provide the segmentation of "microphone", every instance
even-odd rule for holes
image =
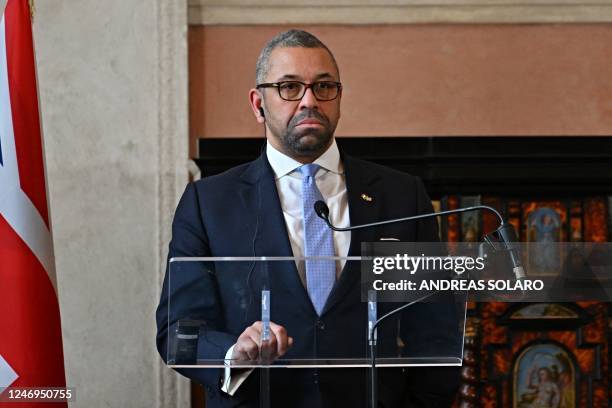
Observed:
[[[317,200],[314,205],[314,209],[317,215],[325,221],[326,223],[332,230],[341,232],[367,228],[377,226],[402,222],[430,218],[438,216],[447,215],[478,210],[487,210],[493,212],[500,222],[501,226],[505,225],[503,218],[497,210],[490,206],[480,205],[438,212],[422,214],[406,217],[393,219],[371,223],[354,226],[342,227],[337,227],[333,225],[329,219],[329,209],[326,203],[321,200]]]
[[[498,229],[484,236],[484,241],[492,247],[494,251],[505,251],[509,253],[513,268],[513,272],[517,280],[522,280],[526,278],[526,275],[520,258],[519,251],[518,241],[515,230],[511,224],[502,224]]]
[[[324,202],[320,200],[316,201],[314,205],[314,209],[318,217],[321,218],[325,221],[328,226],[333,229],[329,220],[329,209],[325,202]]]
[[[422,214],[406,217],[347,227],[337,227],[332,224],[329,218],[329,209],[327,205],[324,201],[319,200],[314,203],[314,208],[317,215],[326,222],[330,229],[341,232],[361,229],[384,225],[417,220],[452,214],[474,211],[486,210],[494,213],[500,222],[498,229],[488,234],[484,238],[485,242],[489,245],[496,251],[506,251],[509,253],[513,268],[513,272],[517,280],[525,279],[526,275],[520,259],[515,230],[512,225],[506,223],[501,215],[497,210],[490,206],[480,205],[438,212]]]
[[[330,211],[327,205],[324,201],[319,200],[314,203],[314,209],[318,217],[324,220],[331,230],[342,232],[368,228],[383,225],[423,219],[439,216],[479,210],[485,210],[493,212],[498,218],[500,225],[497,230],[485,236],[485,242],[494,248],[494,250],[508,250],[513,266],[513,271],[517,280],[523,279],[526,276],[518,254],[518,249],[515,243],[516,237],[513,226],[505,223],[500,213],[495,209],[489,206],[480,205],[444,211],[382,221],[359,225],[343,227],[337,227],[332,224],[329,218]],[[440,291],[435,291],[420,298],[405,304],[389,312],[370,324],[368,330],[370,350],[370,367],[371,371],[370,382],[370,406],[373,408],[378,406],[377,391],[376,360],[376,344],[375,333],[377,328],[383,321],[407,308],[428,298],[438,293]]]

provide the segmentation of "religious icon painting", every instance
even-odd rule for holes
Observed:
[[[555,276],[559,274],[564,254],[561,253],[561,248],[557,243],[562,242],[567,240],[567,209],[561,201],[551,201],[547,202],[531,202],[523,203],[523,231],[524,241],[528,243],[527,248],[527,260],[528,270],[543,275]]]
[[[529,346],[522,351],[515,361],[513,368],[513,408],[576,408],[576,368],[571,357],[565,349],[556,343],[549,343],[539,343]]]

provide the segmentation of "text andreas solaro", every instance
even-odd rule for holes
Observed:
[[[445,243],[372,242],[362,244],[362,255],[361,268],[362,300],[367,302],[368,292],[375,291],[377,300],[385,302],[409,302],[422,298],[427,299],[427,295],[442,292],[467,292],[472,300],[507,300],[524,301],[526,292],[542,292],[546,286],[543,279],[516,279],[512,272],[512,267],[508,254],[493,254],[484,252],[478,244],[454,244],[450,246]],[[515,300],[511,293],[516,293]]]

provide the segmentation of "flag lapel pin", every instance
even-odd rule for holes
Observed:
[[[373,199],[371,196],[364,193],[362,193],[360,197],[361,197],[362,200],[367,202],[370,203],[374,200]]]

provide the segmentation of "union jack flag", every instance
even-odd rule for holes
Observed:
[[[6,387],[65,387],[65,381],[60,318],[56,284],[52,241],[46,187],[42,135],[40,122],[30,8],[27,0],[8,0],[0,24],[0,392]],[[66,407],[66,403],[48,404],[39,404],[48,407]],[[36,407],[36,403],[28,403],[28,407]],[[11,407],[21,406],[12,402]]]

